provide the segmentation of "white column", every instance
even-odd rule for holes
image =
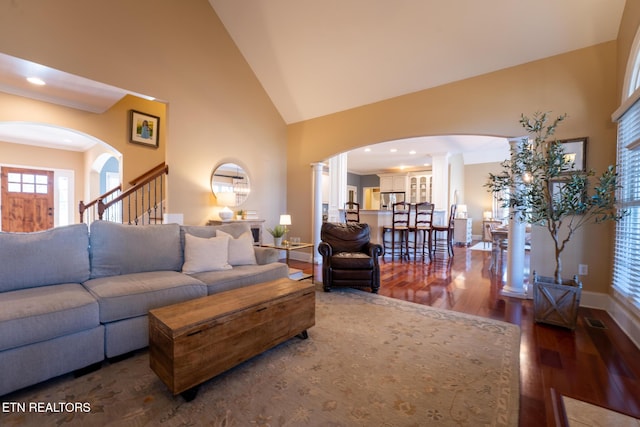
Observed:
[[[517,211],[512,208],[510,212],[507,258],[507,279],[506,284],[503,288],[501,294],[508,296],[522,298],[528,298],[527,292],[524,287],[524,270],[525,248],[525,230],[526,224],[521,221]],[[523,138],[514,138],[509,140],[512,156],[519,148],[519,144]],[[515,186],[521,186],[523,182],[518,182]]]
[[[432,186],[433,192],[431,201],[435,206],[435,210],[445,211],[444,217],[444,222],[436,225],[444,225],[447,219],[449,204],[449,153],[432,154]],[[441,216],[436,215],[437,218],[441,218]]]
[[[343,220],[340,216],[339,209],[343,209],[346,199],[347,177],[347,155],[345,152],[329,158],[330,193],[329,191],[329,222],[340,222]]]
[[[324,163],[313,163],[312,166],[313,170],[312,191],[313,196],[312,215],[312,241],[314,248],[314,260],[317,264],[321,263],[321,257],[317,251],[317,248],[320,241],[320,236],[322,221],[322,187],[323,171]]]

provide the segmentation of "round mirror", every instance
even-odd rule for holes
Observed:
[[[239,206],[246,200],[250,192],[250,188],[249,177],[246,171],[240,165],[233,163],[222,163],[214,169],[211,179],[211,189],[217,200],[219,205],[228,207]]]

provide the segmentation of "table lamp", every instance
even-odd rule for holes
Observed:
[[[459,218],[466,219],[467,217],[467,205],[463,204],[459,204],[458,206],[457,204],[457,217]]]
[[[291,219],[291,215],[287,214],[283,214],[281,215],[280,216],[280,222],[279,220],[280,225],[284,226],[285,231],[284,236],[285,238],[287,237],[288,227],[292,224]],[[284,241],[285,246],[288,246],[289,241],[285,239]]]
[[[233,218],[234,213],[228,206],[235,204],[235,194],[232,192],[220,192],[216,195],[217,201],[219,206],[225,206],[218,213],[221,220],[229,220]]]

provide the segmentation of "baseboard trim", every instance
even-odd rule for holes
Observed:
[[[640,323],[637,318],[630,313],[626,308],[613,299],[610,295],[601,293],[583,291],[581,298],[581,306],[605,310],[636,346],[640,350]]]
[[[294,251],[290,251],[289,255],[291,259],[304,262],[311,263],[312,261],[312,255],[310,252]],[[320,255],[316,255],[316,263],[318,263],[318,259],[320,259]]]

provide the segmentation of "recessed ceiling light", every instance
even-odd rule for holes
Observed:
[[[415,150],[412,150],[408,153],[412,155],[416,154],[416,151]]]
[[[368,147],[363,150],[366,152],[370,152],[371,150],[371,148],[368,148]]]
[[[390,152],[394,153],[397,152],[397,149],[395,148],[392,148],[391,147]]]
[[[46,84],[43,80],[37,77],[28,77],[27,80],[28,81],[33,84],[41,86]]]

